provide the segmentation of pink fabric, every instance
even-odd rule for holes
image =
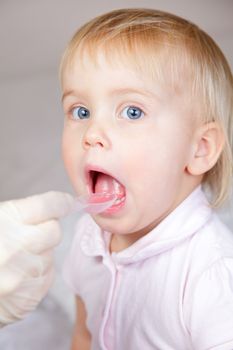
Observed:
[[[84,302],[88,313],[87,326],[92,336],[92,350],[185,350],[194,349],[233,350],[233,236],[210,209],[202,191],[199,187],[158,226],[147,235],[128,248],[118,253],[110,254],[108,248],[111,235],[102,231],[87,214],[78,222],[77,231],[71,250],[64,267],[64,277],[74,293],[80,296]]]

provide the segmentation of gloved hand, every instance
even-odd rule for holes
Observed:
[[[66,193],[54,192],[50,192],[43,194],[30,197],[23,199],[4,202],[0,203],[0,327],[13,322],[22,318],[35,308],[47,292],[53,281],[53,248],[60,242],[61,236],[60,228],[57,219],[66,215],[72,210],[73,200],[72,196]]]

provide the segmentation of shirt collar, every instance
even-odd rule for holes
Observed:
[[[117,253],[112,253],[112,256],[116,263],[121,264],[128,264],[140,261],[162,253],[174,247],[198,231],[208,220],[211,214],[211,210],[201,187],[198,187],[173,211],[157,226],[153,230],[126,249]],[[111,234],[107,232],[103,232],[92,218],[91,225],[87,227],[81,241],[81,247],[84,253],[89,256],[100,256],[104,257],[109,254],[109,246]]]

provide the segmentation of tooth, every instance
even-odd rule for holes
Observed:
[[[114,203],[116,205],[122,203],[125,199],[125,197],[121,197],[123,198],[117,198]]]

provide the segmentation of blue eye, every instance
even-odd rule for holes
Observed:
[[[71,111],[72,119],[75,120],[85,119],[89,118],[90,114],[89,110],[84,107],[78,106],[79,107],[74,107]]]
[[[133,119],[133,120],[141,118],[143,115],[144,117],[144,113],[140,108],[133,106],[129,106],[125,108],[124,108],[122,112],[122,116],[125,118]]]

